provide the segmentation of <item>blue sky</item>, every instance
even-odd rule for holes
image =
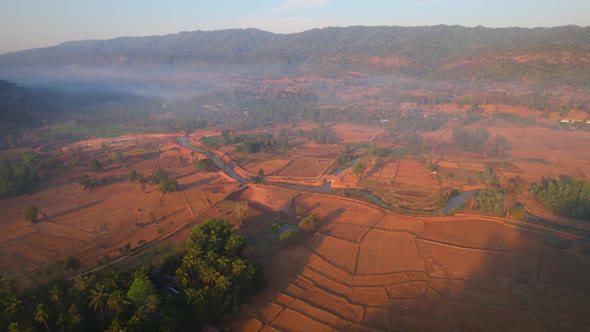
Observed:
[[[167,34],[186,31],[252,27],[279,33],[289,33],[330,26],[382,25],[414,26],[444,24],[453,25],[499,27],[513,26],[528,27],[565,25],[572,24],[584,26],[590,25],[590,0],[356,0],[130,0],[0,0],[0,53],[24,49],[49,46],[71,40],[114,38],[118,36],[141,36]]]

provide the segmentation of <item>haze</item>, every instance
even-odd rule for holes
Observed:
[[[1,48],[0,69],[0,331],[298,331],[587,331],[590,323],[590,31],[586,1],[364,1],[311,0],[263,1],[14,1],[3,5],[0,20]]]
[[[0,15],[0,53],[54,45],[70,40],[105,39],[123,36],[143,36],[176,33],[180,31],[209,30],[233,28],[256,28],[272,32],[289,33],[330,26],[343,26],[362,25],[369,26],[386,25],[391,26],[452,25],[498,27],[507,27],[511,26],[526,27],[573,25],[586,26],[590,15],[590,4],[584,0],[526,0],[520,1],[498,0],[494,1],[440,0],[393,1],[383,0],[358,1],[346,0],[268,0],[246,1],[229,0],[213,1],[186,1],[131,0],[127,1],[25,0],[14,1],[2,0]]]

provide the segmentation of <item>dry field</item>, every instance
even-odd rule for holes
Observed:
[[[571,252],[544,246],[544,235],[533,231],[520,229],[492,219],[467,217],[409,217],[383,212],[360,203],[343,199],[301,193],[293,203],[304,206],[306,213],[317,213],[322,216],[322,226],[318,232],[305,241],[279,250],[265,266],[268,286],[242,307],[239,315],[230,324],[231,330],[255,331],[350,330],[532,330],[560,330],[577,331],[586,330],[590,323],[587,313],[590,308],[590,265]]]
[[[352,124],[336,124],[330,127],[332,134],[336,137],[336,141],[341,144],[348,143],[360,143],[371,142],[376,137],[386,132],[383,128],[377,127],[364,126]]]
[[[422,163],[414,160],[392,160],[385,159],[375,166],[373,170],[369,171],[366,178],[361,181],[361,185],[367,188],[377,195],[385,202],[393,206],[403,206],[421,209],[431,209],[438,198],[441,187],[438,176],[429,171]]]
[[[139,185],[129,183],[127,176],[129,171],[120,163],[107,164],[104,155],[96,150],[97,142],[80,142],[77,146],[84,146],[84,158],[90,158],[91,151],[105,163],[103,172],[93,173],[82,167],[61,172],[42,182],[42,186],[34,194],[15,197],[0,200],[0,234],[0,270],[6,277],[17,278],[25,285],[50,275],[52,265],[67,256],[80,258],[84,270],[97,266],[97,261],[108,256],[111,260],[123,254],[117,249],[128,243],[134,248],[155,240],[183,226],[197,215],[228,196],[239,185],[216,173],[197,173],[190,163],[188,151],[182,151],[170,137],[138,137],[110,140],[112,151],[132,151],[134,143],[138,146],[148,143],[159,148],[162,152],[157,159],[142,160],[135,158],[129,168],[141,172],[147,180],[158,167],[166,170],[180,183],[179,191],[162,195],[157,185],[146,184],[143,191]],[[89,189],[81,189],[76,183],[77,177],[86,172],[96,180],[111,176],[114,182]],[[46,216],[33,225],[23,220],[21,209],[29,205],[35,205]]]
[[[324,158],[316,157],[309,157],[300,155],[292,156],[292,162],[282,169],[276,173],[277,176],[288,177],[317,177],[321,175],[324,171],[333,161],[333,159]]]

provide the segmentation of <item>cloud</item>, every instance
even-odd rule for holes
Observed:
[[[316,7],[320,7],[326,5],[331,0],[285,0],[276,7],[271,10],[274,12],[284,12],[300,10],[308,8]]]

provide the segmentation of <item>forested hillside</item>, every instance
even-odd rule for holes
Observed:
[[[126,37],[107,40],[94,40],[69,42],[53,47],[11,53],[0,56],[0,73],[2,67],[24,65],[107,65],[128,66],[149,64],[186,65],[213,64],[259,64],[279,74],[292,73],[299,74],[312,73],[330,76],[344,74],[350,71],[358,71],[364,74],[393,73],[437,79],[476,80],[495,81],[528,79],[533,81],[584,84],[590,79],[590,27],[569,26],[550,28],[496,28],[449,26],[406,27],[358,27],[316,29],[294,34],[275,34],[255,29],[183,32],[172,35],[144,37]]]

